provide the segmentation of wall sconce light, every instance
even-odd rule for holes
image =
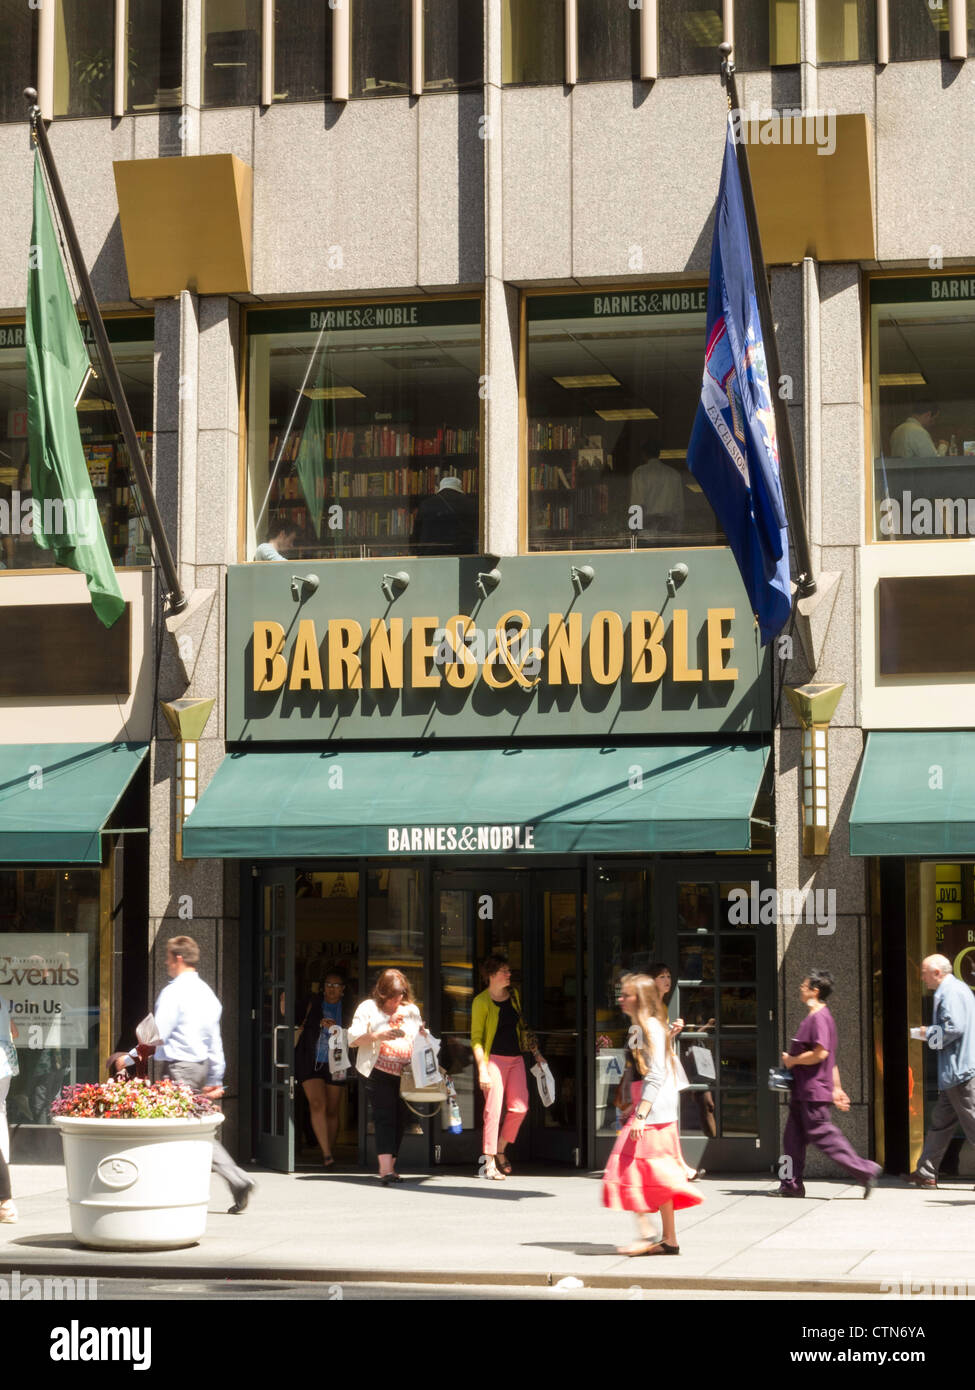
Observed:
[[[590,586],[594,579],[595,572],[592,566],[585,565],[581,566],[571,566],[570,575],[574,591],[578,595]]]
[[[313,572],[302,576],[292,576],[291,585],[291,595],[295,602],[303,601],[308,594],[316,592],[320,585],[320,577]]]
[[[677,589],[684,583],[688,576],[689,570],[687,565],[682,562],[675,565],[669,570],[666,582],[667,591],[671,597],[675,597]]]
[[[479,572],[477,576],[476,586],[485,601],[489,592],[491,592],[499,586],[502,580],[502,576],[499,569],[495,568],[487,572]]]
[[[410,576],[408,572],[400,571],[394,574],[386,574],[382,575],[381,588],[383,593],[388,602],[393,602],[408,586],[410,582]]]
[[[829,723],[845,688],[845,683],[811,683],[798,687],[784,687],[802,729],[802,776],[800,792],[802,812],[802,849],[805,856],[826,855],[829,847],[828,742]]]
[[[175,859],[182,862],[182,838],[183,822],[196,805],[198,793],[198,744],[214,704],[214,699],[196,699],[189,698],[168,702],[159,702],[177,741],[176,817],[175,828]]]

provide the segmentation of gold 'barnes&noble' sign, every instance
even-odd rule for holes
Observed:
[[[737,681],[739,672],[728,660],[735,644],[726,627],[735,619],[735,608],[721,607],[706,610],[706,667],[698,666],[690,648],[687,609],[676,608],[673,613],[668,651],[663,616],[652,610],[631,610],[627,625],[616,610],[599,610],[584,628],[582,613],[550,613],[545,630],[533,629],[527,612],[514,608],[502,616],[489,636],[467,615],[453,615],[444,622],[434,616],[371,618],[367,630],[357,619],[329,618],[323,634],[313,618],[300,619],[290,655],[285,654],[285,628],[275,620],[256,620],[253,625],[253,692],[266,694],[286,687],[289,691],[431,690],[444,685],[465,690],[481,680],[494,690],[548,686],[581,686],[586,678],[599,686],[615,685],[626,674],[634,684],[655,683],[669,670],[674,682]]]

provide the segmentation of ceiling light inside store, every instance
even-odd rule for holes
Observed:
[[[597,409],[595,412],[599,417],[607,421],[649,419],[655,419],[659,418],[653,410],[647,407]]]
[[[692,12],[684,16],[684,27],[692,43],[700,47],[716,46],[723,41],[723,26],[721,16],[712,10]]]
[[[114,410],[114,406],[112,402],[95,397],[87,397],[78,402],[76,408],[80,412],[110,412]]]
[[[664,459],[686,459],[686,449],[662,449],[659,453],[659,458]]]
[[[609,373],[602,374],[596,374],[552,377],[554,381],[565,389],[580,389],[592,387],[621,387],[621,382]]]
[[[330,400],[356,398],[365,398],[365,393],[352,386],[337,386],[335,387],[322,387],[308,388],[302,393],[308,398],[314,400]]]
[[[927,386],[926,378],[920,372],[909,372],[907,373],[885,373],[880,375],[878,379],[880,387]]]

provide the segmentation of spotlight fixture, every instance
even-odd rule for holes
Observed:
[[[581,566],[571,566],[570,575],[574,591],[577,595],[590,586],[595,576],[595,572],[592,566],[585,565]]]
[[[499,569],[495,568],[487,572],[478,572],[476,586],[484,599],[486,599],[489,593],[498,587],[502,580],[502,576]]]
[[[408,586],[410,582],[410,576],[408,572],[400,571],[394,574],[386,574],[382,575],[381,588],[383,593],[388,602],[393,602]]]
[[[292,576],[291,585],[291,594],[294,602],[300,602],[311,593],[316,592],[320,585],[320,577],[316,574],[310,573],[302,576]]]
[[[681,562],[672,567],[669,571],[666,582],[667,591],[671,597],[675,597],[677,588],[681,586],[687,578],[689,573],[688,567],[685,563]]]

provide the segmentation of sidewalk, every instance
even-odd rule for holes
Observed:
[[[383,1189],[371,1174],[348,1169],[321,1174],[254,1172],[258,1188],[245,1214],[230,1216],[228,1190],[214,1174],[206,1238],[196,1248],[160,1253],[97,1252],[78,1247],[70,1234],[63,1167],[15,1166],[11,1171],[20,1222],[0,1228],[0,1270],[85,1276],[254,1278],[544,1285],[572,1275],[590,1286],[780,1291],[885,1293],[891,1285],[975,1283],[975,1196],[970,1181],[958,1180],[936,1191],[915,1191],[884,1179],[869,1200],[842,1180],[808,1182],[804,1201],[768,1197],[773,1180],[735,1175],[702,1179],[703,1206],[677,1216],[682,1256],[668,1259],[625,1259],[614,1248],[633,1237],[630,1215],[601,1208],[599,1174],[522,1172],[502,1184],[488,1182],[456,1169],[409,1175],[401,1186]]]

